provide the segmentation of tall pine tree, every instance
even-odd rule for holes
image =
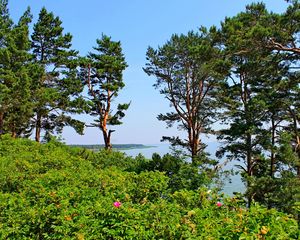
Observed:
[[[124,55],[122,52],[121,43],[118,41],[112,41],[110,37],[103,35],[101,39],[97,39],[97,46],[94,48],[95,52],[91,52],[83,65],[83,78],[88,90],[90,111],[89,114],[95,117],[95,121],[88,126],[91,127],[95,127],[100,129],[102,133],[105,146],[106,149],[112,149],[111,135],[115,130],[107,128],[110,125],[118,125],[122,124],[121,119],[125,116],[125,112],[128,108],[130,104],[117,104],[115,112],[112,103],[117,96],[119,92],[125,85],[123,79],[123,72],[127,66]]]
[[[263,3],[248,5],[245,11],[232,18],[226,18],[222,25],[222,41],[226,56],[232,62],[231,73],[223,87],[223,91],[219,92],[223,110],[223,118],[228,128],[221,130],[219,138],[225,143],[219,152],[220,156],[225,153],[228,158],[243,161],[240,167],[244,170],[243,176],[247,186],[246,194],[249,200],[255,200],[265,204],[269,207],[276,207],[287,210],[296,202],[296,192],[300,190],[299,181],[294,180],[299,168],[299,158],[297,158],[297,140],[299,125],[299,121],[297,108],[299,100],[299,74],[297,70],[298,55],[294,44],[298,42],[297,26],[299,22],[298,14],[290,15],[287,22],[287,13],[281,14],[269,13]],[[269,45],[273,40],[280,43],[284,48],[279,48]],[[282,202],[290,207],[284,208]],[[284,31],[280,30],[285,23]],[[289,6],[287,12],[292,11]],[[292,190],[291,186],[297,190]]]
[[[184,131],[187,137],[184,139],[174,136],[170,137],[164,136],[162,140],[167,140],[174,146],[179,146],[184,148],[192,159],[193,163],[199,162],[201,158],[202,166],[206,160],[205,145],[202,140],[202,134],[206,134],[211,132],[211,126],[216,116],[216,105],[215,96],[221,79],[223,79],[222,66],[223,65],[219,49],[215,46],[207,29],[202,28],[200,33],[190,32],[186,35],[173,35],[169,41],[161,47],[156,50],[149,47],[147,53],[147,59],[148,61],[144,70],[148,75],[152,75],[156,77],[156,82],[154,86],[159,89],[161,94],[169,101],[173,111],[169,113],[159,115],[158,119],[166,122],[169,127],[177,125],[179,129]]]
[[[34,57],[34,62],[40,65],[44,69],[40,75],[38,80],[34,82],[32,87],[35,117],[32,120],[32,127],[35,128],[35,140],[40,142],[41,132],[43,129],[46,133],[61,132],[64,126],[72,126],[78,133],[82,133],[84,125],[81,121],[76,120],[68,113],[82,113],[81,107],[82,99],[80,95],[83,89],[83,86],[77,74],[76,65],[77,67],[77,52],[70,49],[72,37],[70,33],[64,34],[61,20],[54,16],[52,12],[49,13],[44,7],[40,12],[38,20],[33,29],[32,40],[32,50]]]
[[[7,60],[8,44],[9,34],[11,30],[13,22],[10,18],[8,8],[8,0],[1,0],[0,3],[0,57],[0,62],[2,71],[1,72],[1,76],[4,72],[4,69],[7,65]],[[7,101],[9,97],[8,94],[8,90],[5,79],[6,78],[2,77],[0,79],[0,134],[4,134],[4,118],[7,111],[8,104]]]
[[[34,65],[30,62],[31,58],[30,50],[29,29],[29,25],[32,17],[28,8],[15,26],[10,19],[7,7],[7,1],[1,1],[1,45],[0,56],[1,62],[0,77],[1,81],[0,88],[1,93],[0,102],[0,129],[1,133],[10,133],[14,137],[28,134],[27,130],[29,125],[29,121],[33,114],[33,106],[31,100],[31,94],[30,90],[34,75],[30,73],[34,69]]]

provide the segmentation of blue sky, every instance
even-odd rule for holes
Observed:
[[[129,66],[124,73],[124,81],[126,85],[116,101],[122,103],[132,101],[122,126],[114,127],[117,131],[112,136],[112,143],[139,143],[150,144],[159,143],[162,135],[177,135],[177,129],[166,129],[164,122],[159,122],[155,117],[160,113],[166,113],[169,109],[169,103],[152,86],[155,80],[144,73],[142,69],[145,65],[145,54],[148,46],[156,47],[163,44],[175,33],[186,33],[190,30],[197,30],[200,25],[208,27],[219,24],[226,16],[232,16],[245,9],[245,6],[254,1],[243,0],[126,0],[10,0],[9,7],[12,18],[16,20],[20,17],[27,7],[30,6],[33,14],[35,23],[41,8],[45,6],[47,10],[52,12],[62,20],[65,32],[70,32],[73,36],[73,48],[79,51],[81,55],[86,55],[95,45],[96,39],[101,37],[102,33],[111,36],[113,40],[121,41],[126,60]],[[68,144],[97,144],[103,142],[101,132],[95,128],[86,130],[83,136],[78,135],[72,129],[66,128],[62,136]],[[284,0],[265,0],[268,9],[277,12],[283,12],[287,5]],[[87,122],[92,120],[87,116],[82,116]]]

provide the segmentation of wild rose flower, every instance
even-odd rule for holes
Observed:
[[[217,202],[216,205],[217,207],[221,207],[223,204],[221,202]]]
[[[123,204],[121,202],[117,201],[113,203],[113,206],[117,208],[118,208]]]

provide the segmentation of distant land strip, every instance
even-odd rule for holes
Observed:
[[[113,149],[120,150],[124,150],[137,149],[152,148],[156,146],[151,146],[140,144],[113,144]],[[71,147],[76,147],[83,148],[95,151],[96,150],[102,149],[106,146],[103,144],[94,144],[90,145],[80,144],[70,144],[72,145],[67,145]]]

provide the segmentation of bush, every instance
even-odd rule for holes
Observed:
[[[136,163],[136,172],[149,171],[157,171],[165,173],[165,175],[169,177],[169,183],[168,188],[173,192],[182,189],[195,190],[202,186],[211,186],[212,182],[214,176],[208,176],[209,171],[201,169],[196,165],[191,163],[184,160],[180,157],[167,154],[161,157],[158,153],[153,153],[152,159],[148,160],[144,159],[139,156],[136,160],[138,160]]]
[[[205,188],[194,190],[183,189],[170,194],[169,184],[170,178],[162,172],[154,171],[142,171],[138,173],[125,171],[127,160],[131,164],[128,158],[122,154],[116,153],[105,153],[97,154],[86,152],[82,155],[82,150],[69,148],[59,143],[38,144],[30,141],[21,139],[13,140],[5,136],[0,140],[0,179],[0,239],[150,239],[298,239],[299,230],[296,220],[285,214],[256,205],[249,209],[245,209],[238,198],[227,198]],[[109,163],[117,163],[121,164],[115,167]],[[113,206],[117,200],[121,205]],[[104,156],[108,157],[107,163]]]

